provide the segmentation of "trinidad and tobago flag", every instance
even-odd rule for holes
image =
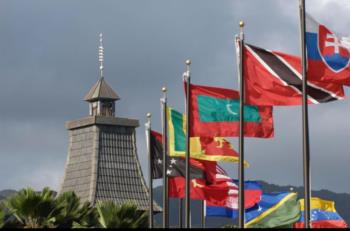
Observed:
[[[350,37],[344,37],[338,36],[332,32],[325,26],[315,21],[308,13],[306,16],[306,42],[308,61],[308,78],[317,81],[332,82],[350,86]]]
[[[239,136],[239,92],[234,90],[215,87],[203,86],[191,84],[190,94],[191,106],[190,114],[191,118],[191,136],[210,137],[234,137]],[[244,129],[246,137],[269,138],[272,138],[274,134],[272,106],[256,106],[244,105]]]
[[[244,64],[245,96],[245,103],[253,105],[273,105],[277,106],[302,105],[302,85],[301,66],[301,62],[299,57],[294,56],[274,51],[267,50],[247,44],[245,44],[244,51]],[[326,82],[320,82],[312,79],[308,80],[308,102],[316,104],[328,102],[336,100],[343,99],[344,93],[342,85]]]

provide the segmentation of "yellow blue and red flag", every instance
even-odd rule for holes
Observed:
[[[311,227],[314,228],[347,228],[347,224],[346,223],[343,219],[337,212],[335,208],[335,203],[334,201],[324,200],[316,197],[312,197],[314,198],[311,198]],[[304,199],[300,199],[299,201],[301,210],[301,217],[299,221],[293,226],[296,228],[304,228]]]

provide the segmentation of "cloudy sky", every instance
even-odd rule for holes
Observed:
[[[152,112],[154,129],[160,130],[160,108],[161,86],[167,86],[169,90],[169,103],[178,110],[184,110],[184,100],[181,77],[185,59],[192,59],[192,81],[198,84],[237,88],[236,62],[233,39],[238,30],[238,23],[242,18],[246,23],[245,34],[248,42],[264,48],[299,54],[299,31],[298,0],[222,0],[218,1],[204,0],[146,0],[96,0],[92,1],[0,0],[0,190],[8,188],[18,189],[29,185],[37,189],[47,186],[58,189],[62,178],[67,154],[68,134],[64,126],[65,121],[87,116],[89,106],[82,99],[98,78],[97,50],[99,33],[103,31],[105,52],[105,78],[121,97],[116,106],[117,116],[139,119],[141,125],[137,130],[138,154],[142,163],[146,162],[144,131],[145,113]],[[348,162],[349,164],[350,102],[346,100],[310,107],[312,189],[327,189],[339,192],[350,192]],[[252,166],[246,172],[248,178],[284,185],[302,185],[302,158],[301,107],[280,107],[274,109],[275,138],[270,140],[246,139],[246,157]],[[315,18],[335,31],[350,36],[349,0],[307,0],[307,9]],[[237,165],[224,164],[233,177],[237,171]],[[146,163],[142,165],[146,177]]]

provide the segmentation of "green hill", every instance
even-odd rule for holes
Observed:
[[[17,190],[7,189],[5,190],[1,190],[0,193],[0,200],[8,197],[17,192],[15,191]]]

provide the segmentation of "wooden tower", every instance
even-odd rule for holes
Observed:
[[[148,210],[148,188],[145,182],[137,154],[136,143],[136,133],[135,128],[139,126],[139,121],[134,119],[120,118],[115,116],[115,101],[120,99],[116,92],[108,85],[103,76],[103,57],[102,36],[100,35],[99,59],[101,63],[100,68],[101,74],[100,78],[83,99],[89,103],[89,116],[76,120],[67,122],[66,127],[69,133],[69,141],[68,154],[66,162],[64,177],[60,192],[73,191],[80,197],[82,201],[89,201],[94,204],[100,200],[110,200],[120,203],[132,201],[137,205],[140,210]],[[160,207],[155,204],[155,211],[161,211]]]

